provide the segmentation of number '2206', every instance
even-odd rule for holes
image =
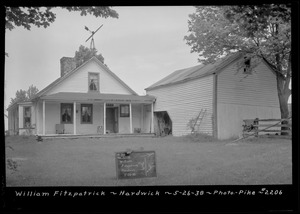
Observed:
[[[266,188],[262,188],[261,191],[259,191],[260,194],[271,195],[282,195],[283,194],[282,190],[267,190]]]

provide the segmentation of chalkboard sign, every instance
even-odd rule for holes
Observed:
[[[130,151],[128,152],[117,152],[115,157],[116,163],[117,178],[120,179],[140,178],[147,177],[156,177],[156,162],[155,151]]]

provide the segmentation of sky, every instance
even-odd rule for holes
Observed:
[[[188,15],[195,12],[195,8],[188,6],[163,6],[140,7],[112,7],[119,13],[119,18],[97,18],[91,15],[81,16],[79,12],[69,12],[60,8],[56,8],[52,11],[56,13],[56,20],[47,28],[32,27],[30,32],[22,27],[17,27],[11,31],[7,30],[5,36],[5,50],[10,56],[5,58],[5,108],[9,105],[11,98],[15,96],[16,91],[21,89],[27,90],[30,85],[35,85],[40,91],[60,76],[60,58],[65,56],[73,57],[81,44],[89,48],[91,41],[85,42],[91,34],[83,28],[86,26],[93,31],[103,24],[102,28],[94,35],[95,46],[99,53],[103,55],[105,64],[128,85],[140,95],[145,95],[144,89],[176,70],[193,66],[198,64],[196,53],[190,53],[191,48],[186,43],[183,38],[188,34]]]

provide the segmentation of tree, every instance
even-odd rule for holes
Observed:
[[[11,100],[10,105],[16,102],[26,101],[27,100],[26,91],[21,89],[17,91],[15,97],[16,98],[11,98]]]
[[[32,25],[33,26],[48,28],[47,27],[51,25],[49,24],[54,22],[56,18],[56,14],[51,10],[55,7],[5,7],[6,11],[5,24],[5,28],[11,30],[15,28],[15,26],[23,26],[25,29],[30,30]],[[114,18],[118,18],[118,13],[110,7],[104,6],[106,7],[97,7],[93,6],[91,7],[74,6],[70,7],[60,7],[67,10],[70,12],[75,11],[79,11],[81,16],[86,16],[88,13],[96,17],[101,17],[106,18],[110,17]]]
[[[28,89],[26,93],[28,100],[29,100],[35,96],[38,92],[39,91],[38,88],[32,85],[28,88]]]
[[[241,51],[247,52],[253,59],[264,59],[277,72],[277,88],[281,114],[281,118],[288,118],[288,100],[291,93],[289,87],[291,75],[291,9],[289,5],[278,5],[271,4],[258,6],[252,5],[228,6],[219,7],[215,6],[204,6],[196,7],[196,12],[190,15],[188,23],[190,34],[184,37],[188,45],[192,46],[190,51],[199,53],[199,61],[205,64],[214,62],[219,58],[232,52]]]
[[[76,67],[78,67],[88,60],[94,56],[100,61],[103,63],[104,63],[104,57],[100,54],[97,55],[97,50],[95,49],[91,49],[86,47],[82,45],[79,48],[79,50],[75,52],[75,56],[74,58],[76,63]]]
[[[32,84],[28,89],[27,91],[21,89],[16,92],[15,98],[11,98],[11,100],[10,105],[11,105],[17,102],[21,102],[30,100],[34,95],[36,95],[39,90],[34,86]]]

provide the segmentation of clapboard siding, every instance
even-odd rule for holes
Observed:
[[[53,87],[47,94],[47,95],[56,93],[61,92],[80,92],[84,93],[88,92],[88,74],[89,72],[94,73],[99,73],[100,83],[100,93],[117,94],[132,94],[128,89],[124,87],[121,83],[114,78],[106,71],[102,68],[94,61],[90,61],[90,62],[86,64],[73,74],[71,75],[59,84]]]
[[[19,112],[18,111],[19,117],[19,127],[17,128],[23,128],[23,124],[24,126],[23,121],[23,106],[19,106],[18,110]]]
[[[202,122],[199,131],[213,135],[212,134],[212,119],[213,105],[212,107],[213,99],[213,75],[202,78],[193,80],[186,82],[153,89],[147,91],[147,94],[155,96],[157,98],[154,107],[154,112],[161,111],[167,111],[172,121],[173,128],[172,126],[173,135],[176,136],[184,135],[190,133],[190,130],[186,127],[189,120],[196,117],[202,109],[206,109],[207,113]]]
[[[242,134],[243,119],[266,118],[270,119],[273,118],[280,118],[280,113],[278,97],[277,93],[276,76],[264,62],[262,61],[259,65],[255,67],[251,75],[244,74],[242,70],[237,71],[237,62],[235,62],[225,68],[217,77],[217,113],[218,117],[217,119],[218,139],[224,139],[238,137]]]
[[[76,116],[76,133],[79,134],[96,134],[98,130],[98,127],[103,127],[103,104],[101,103],[77,103],[76,105],[76,109],[78,112],[78,114]],[[92,119],[92,123],[90,124],[82,124],[81,121],[81,104],[92,104],[93,108]],[[71,129],[72,127],[71,133],[73,133],[73,130],[74,128],[72,124]]]
[[[280,118],[280,109],[275,107],[257,106],[252,106],[233,104],[226,104],[220,103],[218,106],[218,138],[221,139],[236,138],[242,135],[242,127],[244,119],[253,119],[257,118],[264,119],[268,119],[272,118],[276,119]]]
[[[141,114],[141,105],[139,104],[132,104],[132,124],[133,132],[135,128],[141,128],[141,120],[140,122]]]
[[[218,96],[218,103],[235,104],[243,105],[262,106],[275,107],[279,107],[278,97],[276,92],[277,90],[276,81],[276,77],[264,62],[255,67],[252,74],[248,75],[244,74],[242,70],[237,71],[236,63],[233,63],[222,71],[218,76]]]
[[[140,111],[141,105],[139,104],[132,104],[132,130],[133,132],[135,128],[141,128],[140,118],[141,116],[141,109]],[[120,111],[118,108],[119,119],[118,117],[119,123],[119,133],[130,133],[130,117],[120,117]]]
[[[61,114],[60,109],[60,104],[58,103],[46,103],[45,106],[45,134],[55,134],[56,132],[55,128],[55,124],[60,124],[60,119],[61,121],[60,114]],[[66,124],[65,127],[65,133],[71,134],[72,132],[73,134],[73,124]]]

